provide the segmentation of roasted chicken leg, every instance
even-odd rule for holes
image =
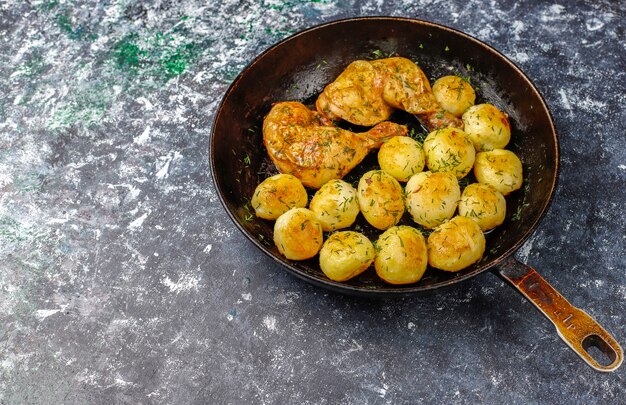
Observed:
[[[336,80],[328,85],[317,99],[316,108],[321,115],[322,122],[327,123],[343,119],[356,125],[371,126],[388,119],[395,108],[401,109],[415,115],[429,131],[446,127],[463,127],[462,121],[444,110],[434,98],[430,84],[423,71],[414,63],[408,59],[400,57],[394,57],[370,61],[360,60],[353,62],[338,76]]]
[[[390,122],[382,122],[363,133],[356,133],[333,126],[321,125],[318,113],[297,102],[281,102],[275,104],[265,119],[263,125],[263,133],[264,143],[270,157],[281,173],[289,173],[300,179],[304,185],[313,188],[318,188],[331,179],[340,179],[361,162],[371,149],[379,147],[386,138],[406,135],[407,127]]]

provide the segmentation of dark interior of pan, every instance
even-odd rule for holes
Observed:
[[[504,56],[476,39],[449,28],[418,20],[380,17],[343,20],[312,28],[297,34],[272,47],[252,62],[235,80],[225,95],[215,118],[211,143],[211,161],[213,178],[221,201],[239,229],[259,248],[295,275],[320,286],[347,293],[373,295],[398,295],[449,285],[477,274],[493,266],[515,251],[532,232],[543,216],[550,202],[556,185],[558,162],[558,147],[556,133],[548,110],[541,96],[527,77]],[[507,217],[505,223],[486,235],[487,247],[484,257],[480,262],[458,273],[451,273],[428,268],[423,278],[416,284],[396,286],[383,283],[376,275],[373,266],[361,275],[345,283],[337,283],[326,278],[319,268],[318,258],[300,262],[287,260],[279,254],[272,240],[273,222],[256,218],[248,202],[255,188],[263,179],[277,172],[263,147],[261,127],[263,119],[274,102],[294,100],[312,104],[325,85],[332,81],[353,60],[385,57],[390,55],[407,57],[418,63],[432,82],[441,76],[455,74],[469,78],[477,93],[476,103],[490,102],[509,114],[512,127],[512,139],[507,147],[522,159],[524,171],[524,183],[522,189],[507,196]],[[365,161],[344,179],[355,184],[360,175],[376,165],[376,156],[373,152]],[[391,120],[406,124],[416,132],[425,132],[415,118],[405,113],[396,113]],[[374,241],[380,232],[369,226],[360,215],[355,226]],[[401,223],[415,226],[406,213]]]

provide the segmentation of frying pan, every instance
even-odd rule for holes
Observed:
[[[599,371],[614,371],[622,364],[623,352],[616,340],[585,312],[573,306],[532,268],[515,260],[513,254],[535,230],[551,203],[557,183],[559,156],[557,133],[545,101],[525,74],[502,54],[478,40],[459,31],[425,21],[391,17],[370,17],[340,20],[314,27],[296,34],[275,45],[256,58],[233,82],[219,106],[212,129],[210,156],[213,179],[221,202],[238,229],[255,245],[289,272],[308,282],[337,292],[370,297],[397,297],[452,285],[489,270],[498,275],[519,291],[553,322],[560,337],[593,368]],[[429,268],[417,284],[396,286],[383,283],[372,269],[345,283],[330,281],[320,270],[317,257],[306,261],[291,261],[281,256],[272,241],[273,222],[256,218],[248,202],[255,188],[263,179],[277,172],[263,145],[261,127],[263,119],[274,102],[294,100],[312,104],[325,85],[333,81],[350,62],[359,59],[370,59],[392,55],[404,56],[417,62],[430,79],[452,74],[469,77],[478,94],[477,103],[490,102],[509,114],[512,127],[512,140],[507,147],[522,159],[525,178],[523,188],[507,196],[507,217],[504,224],[487,234],[487,250],[482,260],[458,273],[444,272]],[[361,174],[377,165],[373,153],[343,179],[355,183]],[[415,117],[399,112],[391,119],[405,124],[415,131],[423,131]],[[374,241],[378,234],[359,216],[356,226]],[[588,353],[593,346],[607,356],[608,361],[600,362]],[[400,222],[414,225],[407,216]],[[355,131],[363,129],[347,126]]]

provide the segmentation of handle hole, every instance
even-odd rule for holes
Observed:
[[[583,349],[598,363],[603,366],[607,366],[613,363],[617,358],[617,353],[612,349],[608,343],[598,335],[589,335],[583,339],[582,344]]]

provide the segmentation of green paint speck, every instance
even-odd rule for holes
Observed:
[[[188,18],[183,17],[175,28],[165,33],[160,32],[141,36],[136,33],[131,34],[119,41],[113,48],[114,65],[117,69],[132,73],[138,73],[143,76],[155,76],[168,80],[184,73],[190,65],[201,54],[201,47],[194,41],[188,39],[189,35],[185,26]]]

